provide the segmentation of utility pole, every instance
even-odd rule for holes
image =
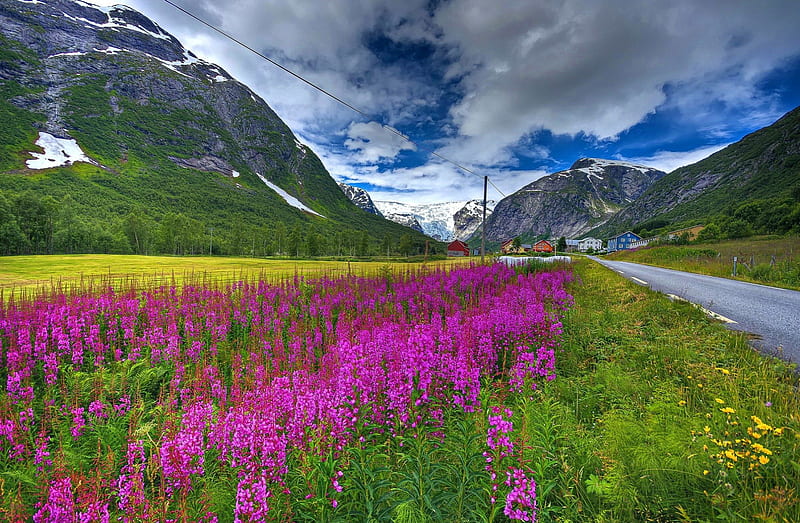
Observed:
[[[487,194],[488,176],[484,176],[484,184],[483,207],[482,232],[481,249],[481,263],[485,262],[484,261],[485,253],[486,231],[485,223],[486,221]]]
[[[210,246],[209,255],[211,256],[213,253],[213,232],[214,230],[212,226],[210,229]]]

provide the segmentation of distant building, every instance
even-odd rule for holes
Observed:
[[[470,252],[469,248],[467,244],[459,240],[455,240],[448,245],[447,250],[447,256],[452,257],[465,256],[469,256]]]
[[[533,245],[529,244],[520,244],[520,246],[515,248],[513,244],[515,240],[510,239],[505,241],[501,245],[501,254],[522,254],[531,252],[533,249]]]
[[[566,239],[566,250],[569,252],[573,252],[579,250],[580,250],[580,241],[576,239]]]
[[[552,253],[555,250],[553,245],[550,241],[546,240],[542,240],[533,245],[533,251],[536,252]]]
[[[634,242],[640,242],[643,238],[630,231],[624,233],[609,239],[607,243],[607,252],[613,252],[621,250],[628,250],[633,248],[631,244]]]
[[[603,244],[602,240],[594,238],[589,237],[578,241],[578,250],[581,252],[586,252],[591,249],[594,251],[601,251],[603,248]]]

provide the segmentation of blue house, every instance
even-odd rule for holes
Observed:
[[[635,241],[641,241],[641,237],[629,231],[609,239],[607,243],[607,251],[611,252],[631,249],[631,243]]]

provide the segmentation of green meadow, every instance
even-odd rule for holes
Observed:
[[[0,257],[0,291],[7,293],[31,292],[37,289],[78,290],[90,285],[127,282],[142,285],[165,283],[180,283],[184,281],[233,281],[244,278],[260,277],[270,281],[294,275],[308,276],[353,274],[360,275],[373,275],[381,271],[407,269],[418,264],[396,258],[360,261],[321,260],[276,258],[156,256],[81,254],[76,255],[22,256]],[[418,263],[433,266],[463,263],[468,259],[439,260]]]

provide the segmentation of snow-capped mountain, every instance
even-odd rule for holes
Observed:
[[[361,188],[349,185],[341,182],[337,182],[340,188],[349,199],[357,206],[365,211],[379,216],[383,216],[374,203],[367,191]],[[396,222],[398,220],[391,220]]]
[[[479,226],[482,215],[482,202],[475,200],[424,204],[411,204],[387,201],[378,201],[374,203],[385,217],[394,221],[401,222],[393,219],[391,215],[412,215],[420,224],[424,233],[440,241],[451,241],[455,239],[465,240]],[[487,217],[494,207],[495,202],[491,201],[487,203]],[[479,214],[477,226],[472,218],[477,205]],[[467,212],[461,212],[467,207]],[[455,215],[461,216],[458,220]]]
[[[554,173],[534,181],[498,203],[491,217],[487,219],[487,239],[497,242],[517,236],[526,238],[570,236],[578,236],[606,222],[617,212],[628,205],[666,173],[646,166],[612,160],[583,158],[576,161],[569,169]]]
[[[483,219],[483,204],[482,200],[470,200],[454,215],[454,235],[455,239],[465,241],[471,237],[475,232],[479,230]],[[488,200],[486,212],[487,222],[497,203],[495,200]]]

